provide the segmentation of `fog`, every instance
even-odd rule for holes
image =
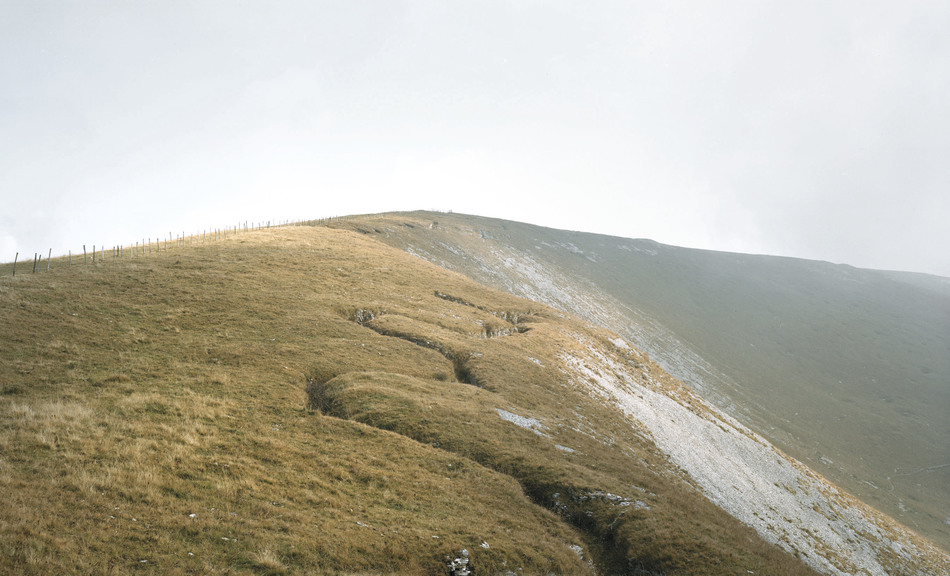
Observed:
[[[950,5],[938,2],[630,3],[539,2],[524,0],[450,5],[437,2],[152,3],[14,2],[0,5],[0,261],[53,248],[54,255],[89,244],[109,245],[247,221],[303,219],[342,214],[431,208],[506,218],[561,228],[654,239],[667,244],[828,260],[866,267],[920,271],[949,276],[950,156]]]

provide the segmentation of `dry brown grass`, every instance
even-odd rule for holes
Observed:
[[[674,573],[731,574],[748,570],[795,574],[809,572],[711,505],[670,470],[663,456],[610,410],[571,389],[556,369],[556,349],[570,344],[563,333],[589,329],[539,305],[493,291],[351,232],[318,228],[278,228],[236,235],[224,240],[87,266],[53,266],[52,273],[0,278],[0,282],[0,514],[0,571],[7,573],[433,574],[444,571],[445,557],[467,547],[477,573],[584,573],[588,569],[569,546],[578,545],[612,571],[630,572],[637,567]],[[586,494],[599,489],[646,501],[651,510],[628,513]],[[548,425],[548,439],[501,420],[496,408],[536,418]],[[326,401],[308,409],[308,384]]]

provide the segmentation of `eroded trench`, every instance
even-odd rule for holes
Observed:
[[[345,315],[347,319],[373,331],[383,336],[397,338],[427,349],[436,351],[446,358],[452,364],[455,380],[460,383],[468,384],[488,389],[484,383],[479,381],[470,367],[470,359],[479,355],[475,353],[461,351],[435,339],[427,338],[417,333],[384,325],[380,320],[389,314],[379,309],[365,308],[356,308]],[[463,337],[476,338],[496,338],[527,332],[531,329],[523,323],[532,316],[534,312],[497,311],[439,291],[434,291],[435,296],[446,301],[474,308],[491,315],[499,321],[483,323],[481,332],[477,334],[460,333]]]
[[[359,308],[353,315],[352,320],[364,328],[368,328],[381,336],[396,338],[439,353],[452,363],[452,370],[456,381],[474,386],[483,387],[473,373],[469,366],[469,361],[473,353],[460,352],[436,340],[431,340],[415,334],[383,326],[375,321],[383,315]]]
[[[602,494],[614,495],[554,480],[546,475],[534,477],[528,472],[509,468],[502,470],[491,459],[473,458],[480,464],[513,477],[519,482],[527,495],[535,504],[552,511],[588,536],[587,546],[598,573],[637,574],[663,574],[661,566],[644,559],[627,557],[618,526],[627,509],[627,500],[614,501]],[[474,352],[464,352],[437,339],[425,337],[416,332],[385,325],[382,319],[389,315],[416,321],[401,315],[370,308],[355,308],[344,315],[348,320],[386,337],[396,338],[439,353],[451,363],[456,382],[493,391],[489,383],[478,380],[470,365],[471,359],[481,356]],[[500,329],[493,329],[489,325],[482,334],[459,334],[464,337],[477,338],[496,338],[526,332],[530,329],[521,323],[532,313],[504,312],[500,313],[436,291],[436,296],[445,300],[479,309],[501,319],[507,325]],[[308,395],[311,408],[332,415],[337,412],[332,393],[325,388],[327,382],[308,377]]]

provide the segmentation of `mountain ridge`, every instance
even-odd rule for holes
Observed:
[[[950,573],[950,560],[930,543],[832,489],[800,487],[790,460],[691,392],[615,334],[545,305],[499,292],[354,232],[323,227],[277,228],[233,234],[214,242],[190,243],[137,258],[115,258],[76,267],[56,259],[50,273],[0,278],[0,321],[5,325],[0,356],[0,571],[25,574],[110,572],[282,574],[445,573],[465,557],[475,573],[697,574],[855,572]],[[770,540],[711,503],[681,448],[712,455],[703,438],[752,450],[789,474],[785,485],[762,485],[809,515],[794,494],[811,494],[814,517],[837,536],[791,521]],[[662,434],[685,434],[701,425],[702,437],[664,443]]]
[[[556,230],[516,222],[454,214],[415,212],[356,217],[348,226],[492,286],[550,304],[618,332],[649,353],[659,364],[719,406],[853,493],[941,542],[945,548],[950,544],[950,470],[933,467],[950,460],[950,423],[944,415],[950,404],[950,286],[947,279],[922,274],[869,270],[797,258],[737,254],[667,246],[653,241]],[[912,477],[910,470],[932,470]],[[872,437],[881,450],[868,444]]]

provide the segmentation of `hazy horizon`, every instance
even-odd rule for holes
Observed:
[[[85,244],[111,245],[252,221],[281,221],[400,210],[439,209],[694,248],[796,257],[877,269],[921,272],[950,277],[950,191],[950,73],[950,5],[928,2],[725,4],[709,6],[682,1],[651,5],[514,0],[450,6],[430,1],[265,4],[217,2],[102,5],[79,2],[13,2],[0,8],[0,259],[50,250],[64,254]]]

